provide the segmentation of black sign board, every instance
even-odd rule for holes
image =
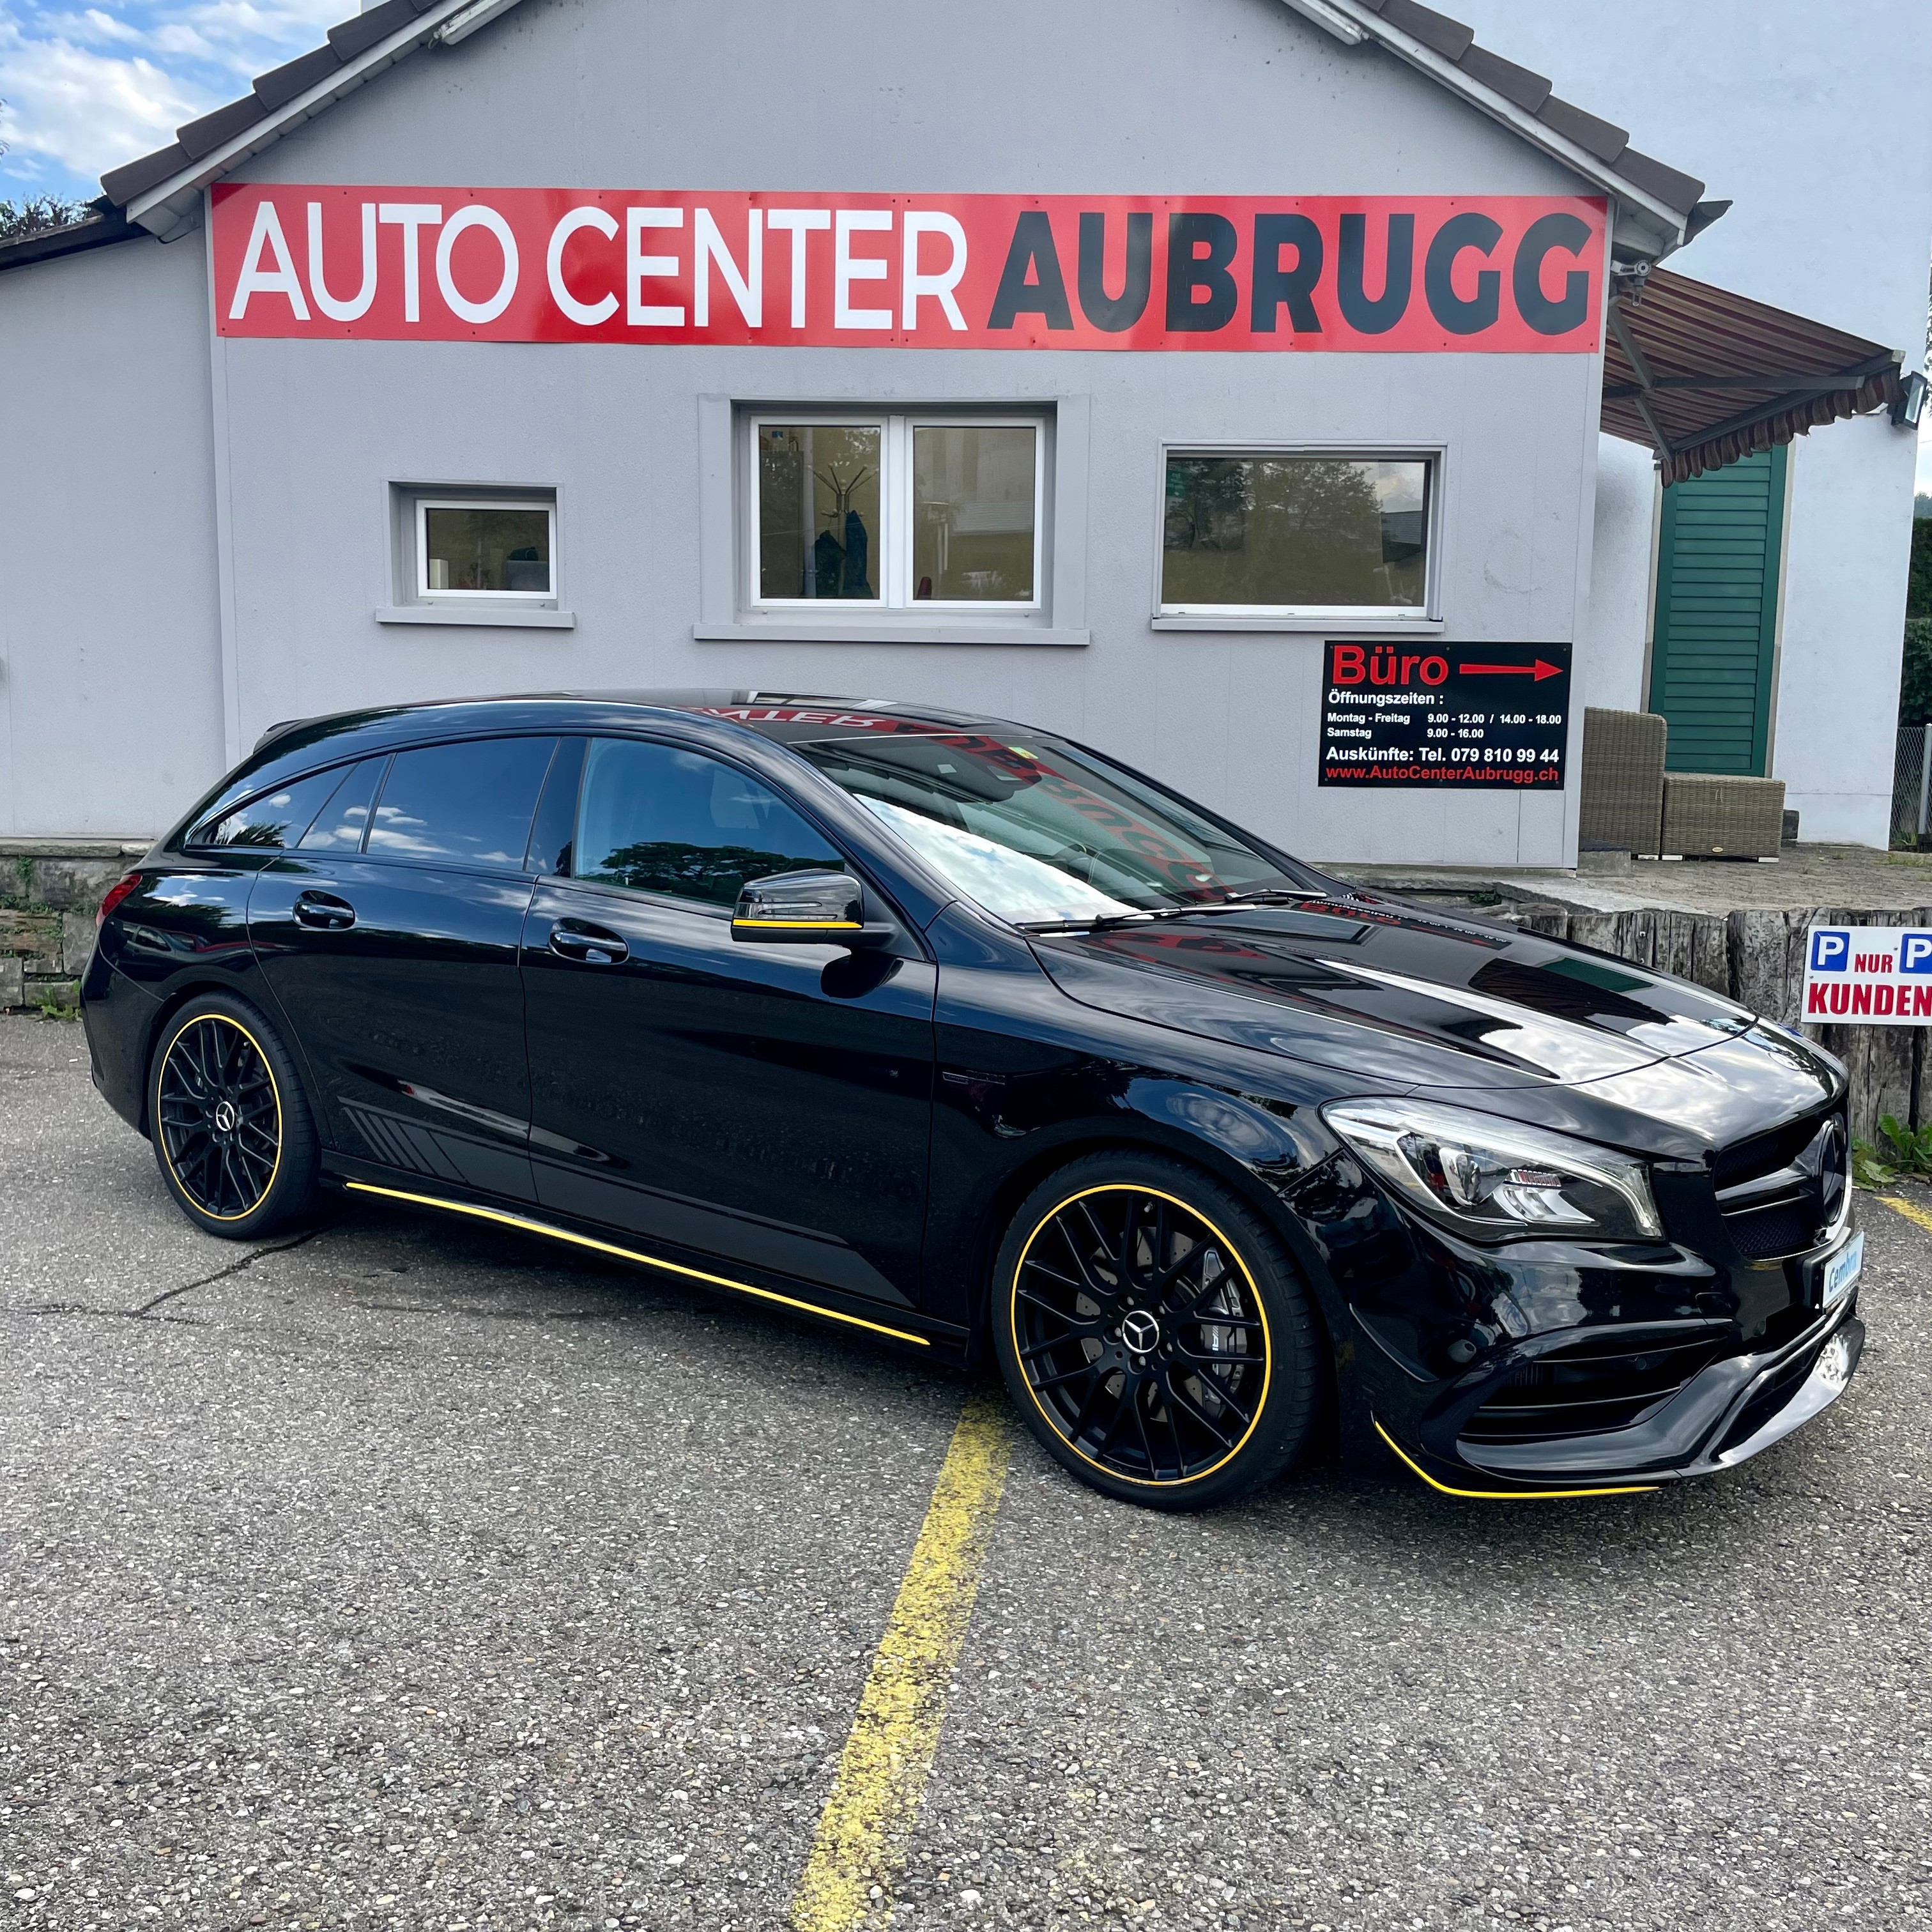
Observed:
[[[1372,788],[1562,788],[1568,727],[1572,647],[1568,644],[1459,645],[1427,640],[1402,642],[1329,640],[1325,645],[1319,779],[1321,785]]]

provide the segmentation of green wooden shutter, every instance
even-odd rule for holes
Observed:
[[[1780,446],[1666,489],[1664,496],[1648,707],[1669,720],[1667,764],[1670,770],[1752,776],[1764,775],[1773,698],[1772,680],[1787,462],[1787,448]]]

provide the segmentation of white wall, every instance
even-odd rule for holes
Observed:
[[[1706,179],[1709,196],[1734,200],[1732,209],[1669,264],[1672,268],[1898,348],[1915,368],[1924,349],[1928,260],[1932,258],[1932,39],[1924,0],[1702,0],[1688,13],[1680,1],[1445,0],[1446,10],[1473,26],[1480,43],[1552,78],[1559,94],[1629,128],[1634,146]],[[1914,438],[1880,418],[1822,427],[1796,442],[1772,774],[1784,778],[1804,839],[1886,843],[1914,458]],[[1594,573],[1592,610],[1611,635],[1627,637],[1627,579]]]
[[[1649,452],[1638,446],[1607,435],[1600,436],[1589,602],[1577,651],[1577,704],[1624,710],[1645,709],[1644,675],[1658,478]]]
[[[172,247],[140,240],[0,274],[0,835],[146,836],[164,829],[222,767],[222,740],[206,254],[199,234]]]

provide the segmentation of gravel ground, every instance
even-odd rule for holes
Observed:
[[[78,1031],[38,1019],[0,1024],[0,1926],[782,1927],[850,1716],[948,1441],[963,1387],[878,1350],[466,1226],[356,1206],[302,1245],[250,1254],[196,1234],[164,1199],[146,1148],[91,1093]],[[1932,1870],[1926,1523],[1929,1237],[1870,1204],[1865,1366],[1835,1410],[1734,1476],[1655,1496],[1516,1507],[1458,1502],[1401,1483],[1318,1472],[1213,1519],[1169,1519],[1095,1499],[1020,1442],[894,1926],[1156,1926],[1763,1932],[1924,1924]]]

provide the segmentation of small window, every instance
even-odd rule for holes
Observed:
[[[795,810],[755,778],[718,760],[661,743],[618,740],[592,741],[586,763],[574,844],[574,876],[584,880],[673,896],[728,910],[747,880],[790,870],[842,868],[844,860]]]
[[[364,759],[350,769],[299,843],[303,852],[361,852],[367,832],[375,792],[389,761],[386,755]]]
[[[188,842],[191,847],[284,849],[295,846],[344,776],[340,767],[308,776],[204,823],[190,835]]]
[[[1426,458],[1277,453],[1201,454],[1170,452],[1166,458],[1161,598],[1162,611],[1178,614],[1280,611],[1325,616],[1423,617],[1428,614],[1432,465]]]
[[[532,502],[440,502],[418,499],[419,596],[427,598],[550,598],[554,596],[553,569],[554,511],[552,506]]]
[[[400,606],[443,606],[472,614],[481,622],[514,621],[516,614],[556,609],[559,598],[558,504],[554,489],[392,484],[394,600]]]
[[[502,738],[434,746],[398,754],[380,792],[365,848],[370,855],[519,871],[523,870],[538,793],[554,751],[556,740],[548,738]]]
[[[1041,602],[1046,428],[1044,418],[933,418],[910,414],[815,420],[802,415],[751,418],[751,599],[754,604],[786,606],[831,602],[882,608],[1037,609]]]

